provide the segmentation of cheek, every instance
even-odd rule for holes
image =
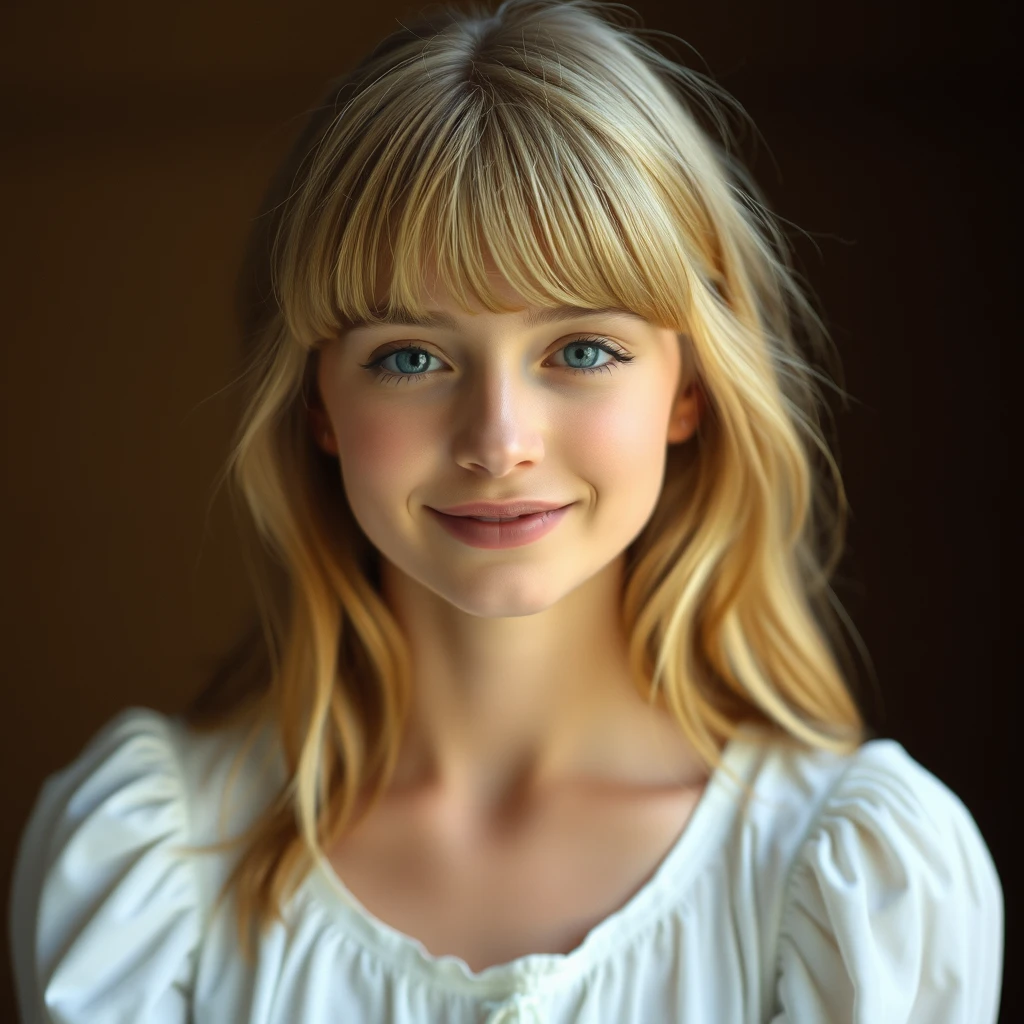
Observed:
[[[393,409],[358,407],[355,402],[334,419],[338,425],[339,459],[345,484],[358,481],[360,486],[354,490],[362,494],[375,493],[386,494],[395,489],[408,488],[409,481],[416,475],[415,467],[423,465],[423,460],[430,457],[430,431],[425,431],[421,422],[416,426]]]
[[[572,437],[573,451],[572,458],[581,460],[580,468],[592,469],[596,481],[609,474],[634,478],[648,473],[664,459],[665,426],[662,420],[660,403],[650,399],[651,392],[642,388],[623,392],[583,413],[574,423],[567,424],[567,436]]]
[[[617,396],[616,400],[590,412],[574,433],[573,453],[566,456],[578,476],[589,481],[596,491],[596,513],[602,525],[602,535],[608,543],[623,546],[630,544],[644,527],[656,506],[663,487],[667,455],[667,410],[665,399],[659,394],[656,382],[652,381],[651,386]]]

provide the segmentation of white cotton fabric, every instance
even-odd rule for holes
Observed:
[[[713,775],[688,825],[648,882],[568,955],[535,954],[474,973],[460,957],[432,955],[417,941],[369,914],[324,862],[317,863],[259,946],[255,970],[246,966],[237,949],[233,898],[211,915],[212,903],[238,852],[187,858],[173,848],[235,834],[266,806],[284,773],[270,729],[263,732],[230,799],[226,833],[217,833],[219,798],[241,733],[194,734],[177,718],[136,706],[120,713],[96,734],[75,761],[45,781],[21,839],[13,877],[9,926],[22,1024],[706,1024],[817,1024],[995,1024],[999,1006],[1004,934],[1003,889],[986,844],[962,800],[892,740],[872,740],[851,757],[783,751],[750,725],[725,749],[725,763],[759,793],[743,814],[742,795],[721,768]]]

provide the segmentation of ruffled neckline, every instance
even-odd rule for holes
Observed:
[[[310,896],[355,939],[392,966],[462,992],[480,996],[506,994],[509,990],[535,991],[542,987],[561,985],[587,971],[669,907],[678,905],[690,884],[719,847],[742,794],[726,770],[745,780],[748,774],[744,769],[752,752],[751,725],[744,723],[722,750],[721,764],[714,768],[682,832],[646,883],[621,907],[596,924],[577,947],[568,953],[532,953],[475,972],[462,957],[451,954],[435,956],[417,939],[384,922],[363,906],[334,870],[328,859],[319,852],[305,886]]]

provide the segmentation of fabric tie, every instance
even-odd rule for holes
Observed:
[[[546,1024],[541,1014],[539,1004],[540,997],[535,993],[527,993],[519,992],[507,1000],[487,1000],[483,1005],[485,1009],[493,1009],[493,1013],[486,1019],[486,1024]]]

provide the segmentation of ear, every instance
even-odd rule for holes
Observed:
[[[320,405],[307,407],[309,427],[315,444],[324,451],[332,455],[338,455],[337,445],[330,419],[325,410]]]
[[[324,407],[317,380],[321,353],[318,348],[311,353],[305,370],[302,391],[302,399],[306,410],[309,429],[315,445],[329,454],[338,455],[338,450],[331,420]]]
[[[689,440],[696,432],[706,409],[707,400],[698,377],[694,375],[684,389],[677,395],[672,411],[667,438],[668,444],[678,444]]]

